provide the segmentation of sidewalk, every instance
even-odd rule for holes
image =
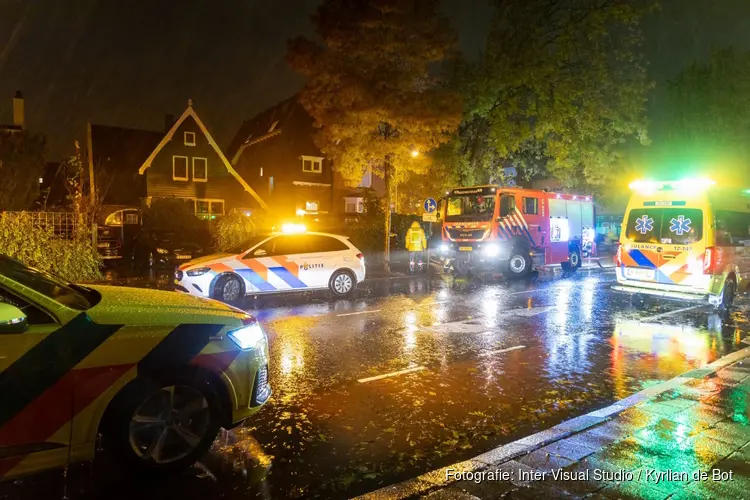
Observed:
[[[562,498],[709,499],[750,499],[750,347],[720,358],[709,365],[644,390],[611,406],[568,421],[552,428],[495,449],[474,458],[362,496],[366,499],[428,498],[432,500],[455,499],[558,499]]]

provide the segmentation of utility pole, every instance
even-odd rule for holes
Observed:
[[[385,235],[384,270],[386,273],[390,273],[390,244],[391,222],[391,184],[390,177],[391,163],[390,154],[385,156],[384,163],[384,177],[386,205],[385,210]]]

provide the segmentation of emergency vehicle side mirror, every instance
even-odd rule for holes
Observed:
[[[26,315],[18,308],[10,304],[4,303],[0,303],[0,334],[16,334],[25,332],[28,327],[28,323]]]

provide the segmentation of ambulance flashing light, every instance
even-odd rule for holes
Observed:
[[[705,178],[692,178],[675,181],[636,180],[629,185],[630,189],[645,194],[650,194],[662,190],[668,190],[668,189],[692,193],[701,193],[717,183],[713,180]]]

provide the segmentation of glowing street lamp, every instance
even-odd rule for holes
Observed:
[[[412,150],[411,152],[411,156],[414,158],[418,157],[420,153],[419,152],[418,150]]]

